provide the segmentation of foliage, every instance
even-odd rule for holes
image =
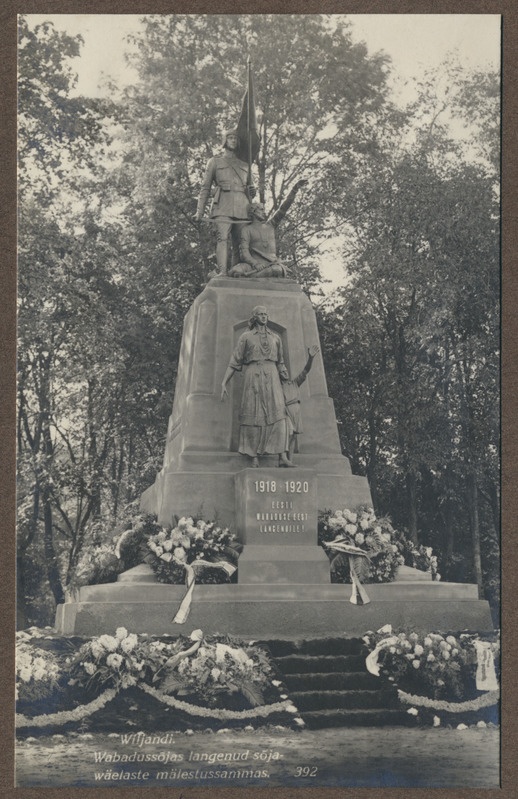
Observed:
[[[387,677],[407,693],[428,696],[433,699],[448,700],[470,698],[476,694],[474,675],[476,663],[476,654],[472,643],[479,637],[465,632],[457,636],[434,633],[423,634],[414,632],[408,633],[404,632],[394,633],[380,630],[376,633],[370,632],[364,636],[364,640],[372,651],[386,640],[387,644],[380,649],[377,660],[381,675]],[[494,657],[499,660],[499,640],[491,642],[491,650]]]

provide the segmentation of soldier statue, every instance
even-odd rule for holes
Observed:
[[[232,277],[264,278],[271,277],[287,278],[288,268],[278,257],[276,244],[275,230],[285,217],[295,198],[297,191],[303,186],[307,184],[307,180],[300,180],[295,185],[286,199],[271,218],[267,219],[263,204],[254,202],[250,204],[249,212],[251,220],[250,224],[241,226],[239,244],[240,262],[231,268],[228,274]]]
[[[213,157],[208,162],[198,201],[197,210],[194,218],[197,223],[202,219],[212,186],[216,186],[210,209],[210,218],[216,228],[216,259],[220,275],[227,275],[229,255],[228,241],[231,233],[237,243],[239,237],[236,227],[249,223],[249,204],[256,192],[249,182],[249,165],[237,156],[239,141],[237,130],[229,130],[224,134],[223,153]]]

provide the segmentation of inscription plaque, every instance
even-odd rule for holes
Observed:
[[[236,480],[237,529],[243,543],[258,545],[304,546],[317,544],[317,480],[316,471],[309,469],[287,469],[277,468],[253,469],[249,468],[237,473]]]

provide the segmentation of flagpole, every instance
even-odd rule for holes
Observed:
[[[249,188],[252,184],[252,149],[251,126],[251,97],[252,93],[251,62],[251,58],[249,54],[247,61],[248,75],[247,109],[247,128],[248,150],[248,179],[247,181]]]

